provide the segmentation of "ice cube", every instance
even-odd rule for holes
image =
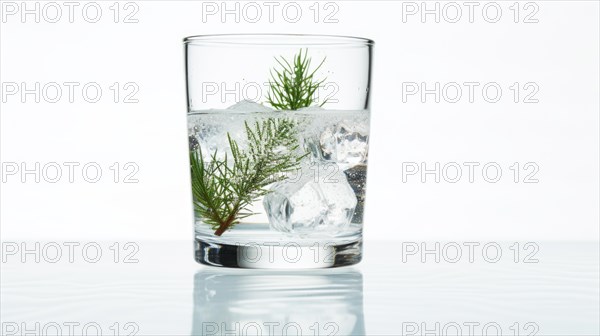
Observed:
[[[188,116],[188,124],[191,125],[188,130],[190,150],[201,150],[204,161],[209,161],[216,150],[218,159],[223,159],[227,153],[230,153],[230,146],[228,138],[228,134],[232,139],[236,141],[242,150],[245,148],[246,136],[244,125],[245,118],[242,118],[225,113],[217,114],[204,114]],[[231,159],[231,155],[227,155],[228,159]]]
[[[226,133],[221,125],[207,117],[204,119],[193,120],[194,125],[189,133],[189,138],[190,150],[201,150],[203,158],[206,160],[217,150],[221,151],[228,148]]]
[[[342,170],[346,170],[358,165],[367,163],[368,143],[368,125],[361,123],[343,121],[333,126],[328,127],[321,133],[319,141],[322,158],[326,160],[336,162]]]
[[[334,163],[315,163],[304,167],[296,174],[292,174],[286,180],[274,184],[271,188],[271,192],[264,197],[263,202],[272,230],[305,236],[312,234],[322,234],[335,235],[348,227],[352,218],[357,202],[356,197],[343,172]]]
[[[232,110],[238,112],[250,113],[253,112],[271,112],[275,111],[273,109],[269,107],[255,102],[250,100],[243,100],[227,108],[227,110]]]

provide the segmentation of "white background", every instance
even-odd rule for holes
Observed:
[[[304,12],[298,23],[288,23],[276,8],[273,24],[269,20],[266,10],[257,24],[228,15],[224,23],[218,15],[204,17],[202,1],[137,1],[132,8],[121,2],[118,23],[114,23],[113,1],[97,1],[103,11],[98,23],[87,23],[80,11],[87,2],[77,2],[72,24],[62,1],[63,18],[57,23],[45,22],[55,17],[51,11],[36,24],[34,16],[7,15],[3,0],[0,42],[0,82],[5,83],[33,83],[96,82],[104,89],[102,99],[95,104],[84,101],[79,85],[71,104],[64,87],[62,99],[57,103],[35,102],[33,96],[7,96],[1,107],[1,162],[21,164],[80,162],[73,184],[68,182],[66,166],[59,183],[36,182],[31,174],[23,184],[20,174],[7,176],[1,186],[1,239],[192,239],[192,224],[187,157],[187,135],[182,37],[190,35],[224,33],[318,33],[367,37],[375,40],[371,130],[365,234],[366,239],[512,239],[544,240],[549,239],[597,240],[599,233],[599,4],[594,1],[534,1],[539,10],[532,18],[538,23],[523,22],[532,9],[521,2],[516,24],[512,2],[497,2],[503,11],[498,23],[487,23],[480,9],[489,2],[478,2],[471,24],[466,6],[458,23],[446,22],[455,16],[450,12],[437,23],[431,14],[423,22],[419,14],[404,17],[402,1],[337,1],[336,23],[325,23],[325,1],[315,24],[312,2],[297,2]],[[417,95],[402,103],[402,82],[433,83],[496,82],[504,90],[499,103],[486,102],[478,89],[471,104],[465,92],[458,103],[435,102],[430,94],[424,104]],[[469,183],[465,166],[459,183],[436,182],[431,174],[423,184],[417,174],[402,182],[402,162],[426,163],[431,170],[436,162],[480,162],[473,183]],[[113,103],[111,84],[133,82],[139,87],[138,103]],[[113,171],[108,168],[116,162],[138,164],[137,183],[129,184],[113,182]],[[513,92],[508,88],[515,82],[537,84],[536,103],[513,102]],[[88,183],[81,177],[81,165],[96,161],[104,171],[99,183]],[[489,162],[497,162],[504,172],[497,184],[485,181],[480,167]],[[538,183],[523,184],[526,162],[534,162],[539,168]],[[520,183],[514,183],[511,167],[515,161],[521,164]],[[137,7],[136,23],[124,23],[125,15]],[[491,8],[487,18],[495,17]]]

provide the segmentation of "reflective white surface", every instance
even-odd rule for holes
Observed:
[[[20,335],[27,331],[54,336],[59,328],[63,335],[76,334],[129,335],[196,335],[245,334],[402,335],[495,335],[500,331],[502,335],[599,335],[600,296],[598,244],[586,242],[538,242],[535,249],[524,249],[523,242],[516,248],[513,242],[499,242],[501,258],[489,251],[484,259],[480,248],[487,242],[480,242],[469,261],[463,243],[441,243],[436,263],[436,252],[426,254],[410,252],[413,246],[434,248],[436,243],[366,242],[364,261],[355,267],[324,270],[288,271],[241,270],[204,267],[193,262],[192,242],[137,242],[140,251],[110,248],[114,242],[102,242],[102,256],[95,264],[83,259],[81,253],[74,253],[72,264],[64,253],[57,263],[47,262],[50,249],[36,263],[32,253],[22,263],[22,255],[3,252],[1,275],[1,318],[3,335]],[[462,246],[462,257],[454,264],[456,247]],[[138,263],[123,263],[128,256]]]

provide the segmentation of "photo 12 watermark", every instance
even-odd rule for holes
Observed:
[[[2,103],[16,103],[20,104],[35,103],[91,103],[106,102],[130,104],[139,102],[137,95],[141,87],[135,82],[124,82],[100,83],[92,81],[86,82],[71,81],[67,82],[1,82],[0,96]]]
[[[441,322],[424,322],[401,322],[401,331],[399,335],[404,336],[497,336],[505,335],[518,336],[530,336],[539,335],[540,327],[536,322],[515,322],[511,324],[492,321],[481,322],[469,321],[463,321],[459,322],[455,321]]]
[[[540,182],[537,175],[540,170],[540,166],[535,162],[515,162],[508,164],[501,164],[497,162],[477,162],[473,161],[460,163],[451,161],[453,162],[402,162],[401,169],[402,183],[418,182],[423,183],[448,183],[453,184],[462,182],[471,184],[481,182],[494,184],[503,180],[509,180],[515,183],[536,184]]]
[[[316,322],[308,326],[306,321],[298,322],[291,321],[283,322],[238,322],[232,323],[202,322],[201,326],[202,334],[206,336],[229,335],[332,335],[330,336],[339,335],[340,326],[334,322]]]
[[[134,322],[126,322],[102,323],[93,321],[81,322],[67,321],[53,322],[23,322],[3,321],[1,324],[1,335],[6,336],[78,336],[93,336],[131,336],[138,335],[140,328],[138,324]]]
[[[0,259],[3,264],[12,263],[38,263],[52,264],[63,263],[82,263],[95,264],[101,262],[105,262],[119,264],[135,264],[139,263],[138,254],[140,250],[139,244],[135,242],[96,242],[92,241],[82,242],[73,241],[69,242],[60,242],[6,241],[0,243]]]
[[[401,8],[401,23],[482,23],[495,24],[501,22],[507,22],[528,24],[539,23],[539,17],[540,7],[537,2],[511,1],[488,2],[470,1],[422,1],[418,2],[408,1],[403,1]]]
[[[340,2],[334,1],[235,1],[202,1],[202,23],[209,23],[213,22],[226,23],[289,23],[293,24],[300,23],[339,23]]]
[[[494,264],[503,261],[509,261],[514,263],[533,264],[539,263],[537,255],[540,250],[540,246],[535,242],[479,242],[474,241],[470,242],[401,242],[401,257],[402,263],[472,263],[481,262]]]
[[[478,103],[482,102],[489,103],[496,103],[505,101],[515,103],[524,103],[529,104],[540,103],[537,95],[540,90],[540,86],[535,82],[514,82],[507,84],[502,84],[494,81],[488,82],[468,81],[470,82],[402,82],[401,87],[402,103],[416,102],[425,103]]]
[[[107,22],[129,24],[140,23],[139,17],[140,7],[139,2],[129,1],[16,1],[2,1],[0,4],[0,19],[3,24],[50,23],[48,24],[69,23],[81,23],[94,24],[102,22]]]
[[[107,180],[117,183],[135,184],[139,182],[137,175],[140,170],[139,165],[135,162],[113,162],[106,164],[101,164],[96,162],[11,162],[7,161],[0,164],[1,170],[0,174],[2,183],[48,183],[52,184],[59,183],[78,183],[82,182],[92,184]]]
[[[305,265],[309,267],[316,265],[334,264],[336,252],[335,247],[341,245],[339,241],[331,242],[324,241],[322,242],[315,242],[308,246],[303,246],[296,242],[287,242],[271,241],[258,243],[248,242],[244,242],[236,243],[239,247],[238,264],[243,265],[249,268],[257,267],[264,264],[290,264]]]
[[[202,82],[200,85],[201,103],[225,103],[232,102],[249,101],[257,103],[264,103],[267,99],[268,93],[272,91],[273,82],[266,82],[261,83],[255,82]],[[329,105],[338,103],[336,96],[340,89],[339,85],[334,82],[325,81],[315,88],[314,92],[311,96],[313,101],[318,102],[325,102]]]

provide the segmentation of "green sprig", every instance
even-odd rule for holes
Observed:
[[[268,118],[251,126],[245,121],[248,144],[247,150],[241,150],[237,142],[227,135],[231,151],[232,163],[228,164],[228,158],[227,153],[223,158],[219,158],[216,150],[209,156],[209,162],[205,162],[201,149],[190,151],[192,190],[194,198],[194,207],[205,223],[210,225],[215,231],[215,235],[219,236],[245,218],[254,214],[248,208],[255,200],[269,192],[266,188],[271,183],[285,179],[285,173],[297,169],[300,162],[307,154],[302,155],[298,153],[299,144],[297,139],[296,122],[288,119],[280,118]]]
[[[290,62],[281,56],[274,58],[279,65],[279,69],[275,68],[270,71],[271,77],[269,84],[270,90],[267,94],[267,102],[277,110],[296,110],[305,107],[311,106],[315,101],[314,97],[317,90],[323,83],[326,79],[318,80],[314,80],[314,75],[324,62],[325,57],[321,62],[314,70],[310,71],[311,59],[308,55],[308,51],[306,48],[304,55],[301,49],[298,54],[294,55],[293,60]],[[325,99],[319,106],[326,104]]]

